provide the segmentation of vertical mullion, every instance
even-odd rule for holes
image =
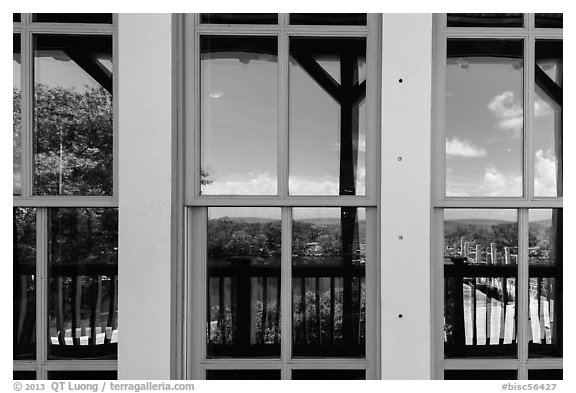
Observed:
[[[288,75],[288,37],[283,28],[277,37],[278,41],[278,73],[279,77],[278,100],[278,139],[277,143],[278,153],[278,162],[277,191],[279,196],[283,199],[289,194],[288,183],[289,154],[288,147],[289,138],[288,135]]]
[[[378,305],[380,304],[378,295],[377,284],[380,270],[378,266],[381,260],[378,256],[377,247],[377,243],[379,238],[376,234],[378,219],[378,209],[374,207],[368,207],[365,209],[366,225],[366,246],[364,282],[365,282],[365,347],[366,358],[368,365],[366,372],[366,379],[380,379],[380,374],[379,365],[377,359],[380,346],[378,340],[378,332],[381,325],[379,321]],[[359,298],[361,298],[361,289],[359,293]],[[359,311],[359,319],[361,314]]]
[[[525,165],[524,172],[525,197],[529,200],[533,200],[534,196],[534,144],[533,135],[534,113],[534,80],[535,46],[532,34],[530,32],[524,39],[524,78],[523,85],[524,91],[523,95],[524,99],[524,164]]]
[[[32,48],[32,33],[25,27],[21,32],[21,128],[21,196],[28,199],[32,194],[32,160],[33,156],[32,143],[33,113],[33,70],[32,63],[33,59]]]
[[[519,370],[519,379],[527,379],[526,363],[528,359],[528,345],[529,303],[529,283],[528,244],[528,229],[529,222],[528,209],[519,209],[519,250],[518,263],[517,298],[517,313],[518,317],[517,324],[518,327],[517,332],[518,354],[521,366]]]
[[[292,306],[291,302],[292,298],[292,277],[291,255],[292,219],[292,210],[288,207],[282,207],[281,218],[281,296],[281,357],[283,365],[281,373],[282,379],[290,379],[290,371],[287,366],[288,361],[292,355]]]
[[[37,208],[36,234],[37,238],[36,269],[37,278],[36,297],[36,350],[37,354],[36,357],[39,368],[38,379],[47,379],[46,371],[43,367],[48,358],[48,344],[47,340],[48,334],[47,322],[48,316],[48,208]]]

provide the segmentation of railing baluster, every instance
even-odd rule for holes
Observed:
[[[98,309],[99,293],[98,294],[99,287],[99,283],[101,279],[98,275],[92,277],[91,292],[90,317],[90,335],[89,339],[88,344],[92,346],[96,345],[96,322]]]
[[[262,277],[262,305],[263,303],[261,326],[261,343],[264,344],[266,343],[266,332],[267,320],[268,312],[267,314],[268,304],[268,277]]]
[[[320,281],[319,277],[316,277],[314,281],[315,293],[315,317],[317,328],[318,339],[318,343],[322,344],[321,331],[321,325],[320,304]]]
[[[225,311],[224,287],[225,277],[219,277],[218,282],[218,288],[219,294],[218,299],[219,303],[218,316],[218,325],[220,330],[221,340],[221,344],[226,344],[226,334]]]
[[[335,279],[332,275],[330,278],[330,317],[329,332],[332,345],[333,344],[335,344]]]
[[[306,290],[306,286],[305,277],[301,277],[301,297],[302,313],[303,327],[306,343],[309,344],[308,329],[307,321],[306,308],[306,300],[305,296]]]

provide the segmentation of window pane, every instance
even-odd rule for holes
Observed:
[[[112,37],[106,36],[39,35],[34,37],[34,195],[112,195],[113,159],[112,56]]]
[[[281,237],[280,208],[222,208],[208,208],[207,265],[208,269],[207,284],[207,358],[232,357],[278,357],[280,353],[280,277]]]
[[[290,16],[290,24],[297,25],[366,25],[367,21],[367,14],[358,13],[356,14],[334,13],[292,13]]]
[[[450,27],[523,27],[523,13],[472,13],[468,14],[462,13],[449,13],[447,16],[447,26]]]
[[[200,23],[213,24],[278,24],[278,14],[272,13],[257,13],[253,14],[245,13],[209,13],[207,14],[200,14]]]
[[[292,239],[292,298],[293,356],[298,357],[365,357],[366,310],[365,305],[366,290],[365,279],[366,257],[366,208],[345,207],[341,208],[293,208]]]
[[[117,380],[117,371],[113,370],[105,371],[83,371],[52,371],[48,372],[48,380]]]
[[[36,269],[36,210],[32,208],[13,208],[13,215],[13,303],[13,344],[13,356],[14,360],[35,359],[36,353]]]
[[[563,380],[563,369],[542,369],[540,370],[528,370],[528,380]]]
[[[535,162],[534,175],[534,196],[551,197],[562,196],[563,183],[562,178],[562,154],[563,132],[562,128],[563,82],[563,55],[562,40],[537,40],[535,46],[536,61],[535,66],[535,91],[534,114],[534,158]]]
[[[535,13],[535,28],[563,28],[563,13]]]
[[[563,218],[562,209],[530,209],[529,214],[529,273],[530,277],[529,286],[529,357],[562,357],[563,323],[562,313],[563,301],[562,295],[563,287],[562,271],[563,267]]]
[[[444,321],[444,350],[446,358],[467,357],[516,357],[517,316],[518,238],[517,210],[455,209],[446,209],[444,213],[444,233],[445,243],[444,258],[445,298]]]
[[[209,380],[281,380],[281,370],[206,370],[206,379]]]
[[[316,370],[292,370],[292,379],[295,380],[365,380],[366,378],[365,374],[366,374],[365,370],[343,370],[337,369],[329,370],[320,369]]]
[[[21,47],[20,34],[14,34],[13,37],[13,195],[21,195],[21,155],[22,151],[21,144]]]
[[[48,22],[71,23],[91,23],[108,24],[112,23],[112,13],[89,13],[85,14],[77,13],[40,13],[38,14],[33,14],[33,22]]]
[[[34,371],[13,371],[13,379],[16,380],[36,380],[36,372]]]
[[[13,13],[13,22],[21,22],[21,14],[19,13]]]
[[[278,122],[278,82],[277,39],[273,37],[246,37],[204,36],[200,38],[201,52],[201,169],[200,177],[201,193],[205,195],[275,195],[277,191],[277,144]]]
[[[118,235],[117,208],[62,208],[49,210],[48,281],[48,301],[49,359],[75,358],[80,359],[117,359],[118,326],[118,273],[117,269]]]
[[[366,43],[364,38],[291,38],[290,43],[289,86],[289,164],[290,176],[289,181],[290,195],[365,195],[366,151]]]
[[[444,380],[517,380],[517,370],[444,370]]]
[[[519,40],[471,39],[449,39],[447,43],[446,92],[446,119],[445,123],[446,145],[446,196],[523,196],[522,180],[523,138],[523,42]]]

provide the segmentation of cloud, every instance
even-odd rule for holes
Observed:
[[[331,178],[317,179],[307,179],[294,176],[290,178],[289,185],[290,193],[294,195],[338,195],[339,191],[339,182]]]
[[[501,129],[514,131],[516,136],[520,136],[523,124],[523,109],[521,100],[517,99],[513,91],[507,91],[495,96],[489,103],[487,107],[494,117],[498,118],[497,127]]]
[[[246,174],[234,174],[226,178],[214,179],[212,183],[203,187],[203,195],[275,195],[277,192],[277,183],[276,176],[271,176],[268,172],[260,173],[251,172]]]
[[[556,158],[551,149],[545,151],[541,149],[536,151],[535,156],[535,176],[534,191],[536,196],[557,196],[557,185],[556,181],[557,173],[557,167]]]
[[[551,115],[554,114],[554,110],[549,102],[540,98],[536,98],[534,104],[534,116],[538,118]]]
[[[469,158],[478,158],[486,156],[487,154],[486,150],[482,148],[476,146],[470,142],[464,139],[459,139],[455,137],[450,140],[446,139],[446,152],[447,156],[453,156]]]
[[[482,196],[518,196],[522,195],[522,175],[517,175],[504,173],[498,170],[494,166],[490,166],[485,169],[482,188]]]

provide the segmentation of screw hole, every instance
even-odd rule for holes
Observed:
[[[399,83],[403,83],[403,79],[401,77],[398,81]]]
[[[397,159],[398,161],[402,161],[403,159],[400,155]]]
[[[398,318],[401,318],[399,319],[403,318],[403,314],[398,314]]]

